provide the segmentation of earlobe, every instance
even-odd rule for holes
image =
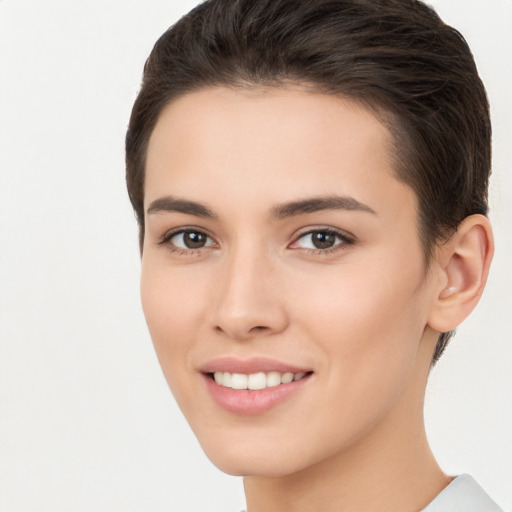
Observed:
[[[491,226],[488,219],[482,215],[471,215],[462,222],[456,232],[450,240],[440,248],[437,256],[438,276],[433,305],[429,317],[429,326],[440,332],[447,332],[457,327],[471,312],[477,304],[485,286],[494,250],[494,244]]]

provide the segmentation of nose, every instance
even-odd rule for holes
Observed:
[[[218,284],[213,311],[213,325],[215,330],[235,340],[242,341],[249,340],[256,337],[274,334],[284,331],[288,324],[288,316],[285,307],[282,288],[276,267],[269,258],[262,254],[255,254],[251,251],[240,251],[225,261],[222,270],[218,276]]]

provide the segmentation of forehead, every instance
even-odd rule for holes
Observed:
[[[397,179],[393,167],[391,133],[371,111],[352,100],[290,87],[282,88],[230,89],[217,86],[190,93],[171,102],[162,112],[150,139],[146,165],[145,205],[166,193],[203,201],[216,194],[224,199],[224,203],[236,203],[243,209],[250,201],[263,200],[276,203],[308,195],[349,195],[362,202],[372,202],[372,209],[378,209],[382,203],[404,201],[415,209],[413,191]]]

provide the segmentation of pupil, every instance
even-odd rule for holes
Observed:
[[[332,247],[335,242],[335,235],[325,232],[315,232],[312,237],[314,246],[319,249],[323,249]]]
[[[200,248],[204,246],[206,242],[206,237],[203,233],[195,232],[186,232],[184,235],[184,241],[185,245],[189,248]]]

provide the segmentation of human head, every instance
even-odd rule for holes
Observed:
[[[486,94],[467,43],[457,31],[443,23],[433,10],[417,0],[259,0],[210,0],[201,4],[167,31],[157,42],[146,63],[141,89],[134,105],[126,139],[127,180],[129,195],[139,223],[141,247],[144,236],[144,179],[146,152],[150,136],[162,110],[169,102],[187,93],[211,86],[223,86],[235,88],[279,87],[287,83],[300,84],[314,91],[351,98],[372,110],[386,124],[392,135],[396,177],[412,188],[418,199],[418,226],[427,266],[436,246],[446,240],[467,215],[487,213],[487,190],[490,171],[490,138],[491,132]],[[433,361],[440,357],[451,335],[448,331],[440,335]]]

